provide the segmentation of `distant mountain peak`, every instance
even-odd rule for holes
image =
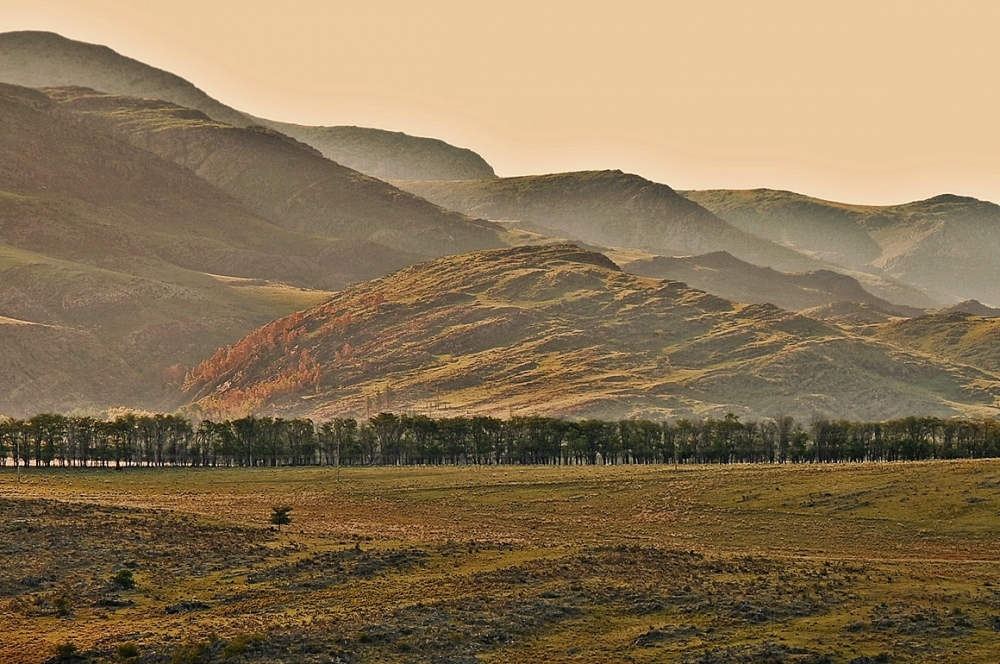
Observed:
[[[0,32],[0,81],[33,88],[81,86],[108,93],[158,99],[201,111],[214,120],[236,126],[246,126],[253,123],[247,116],[217,101],[188,81],[176,75],[121,54],[106,46],[76,41],[52,32],[34,31]]]

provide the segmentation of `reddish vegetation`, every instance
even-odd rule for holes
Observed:
[[[277,369],[269,379],[242,387],[228,387],[224,384],[217,393],[202,404],[207,413],[214,417],[236,413],[253,411],[273,396],[298,391],[316,384],[320,379],[322,371],[307,349],[300,349],[295,343],[306,331],[300,324],[305,316],[301,311],[257,330],[234,345],[221,349],[211,358],[201,363],[189,372],[184,383],[185,389],[216,382],[245,362],[266,355],[273,355]]]

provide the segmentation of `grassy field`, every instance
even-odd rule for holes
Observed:
[[[364,468],[347,469],[313,468],[242,470],[28,470],[19,485],[9,465],[0,477],[0,662],[41,662],[56,657],[56,645],[72,643],[78,650],[75,661],[140,662],[538,662],[845,662],[995,661],[1000,648],[1000,460],[833,466]],[[292,505],[292,523],[277,533],[268,522],[272,507]]]

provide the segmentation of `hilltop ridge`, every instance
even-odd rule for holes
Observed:
[[[702,254],[723,249],[745,261],[787,270],[806,270],[818,266],[814,261],[795,251],[736,229],[704,208],[680,195],[668,186],[617,170],[606,170],[457,182],[398,182],[399,186],[444,207],[487,219],[530,222],[535,230],[548,232],[571,240],[612,247],[627,247],[665,256]]]
[[[109,93],[163,100],[185,107],[201,111],[214,120],[236,126],[248,126],[255,123],[248,116],[214,99],[188,81],[176,75],[120,54],[106,46],[72,40],[52,32],[34,31],[0,32],[0,81],[31,88],[71,86],[82,86]]]
[[[405,133],[355,126],[311,127],[256,118],[259,123],[308,144],[317,149],[327,158],[350,168],[383,180],[464,180],[487,179],[496,177],[494,170],[480,155],[469,149],[456,147],[438,139],[412,136]]]
[[[729,411],[755,418],[781,412],[807,416],[812,412],[877,419],[909,413],[993,412],[1000,390],[996,375],[975,367],[932,360],[766,304],[739,304],[677,283],[624,274],[604,256],[568,244],[482,251],[436,259],[339,292],[326,302],[270,324],[220,352],[188,373],[184,388],[196,411],[214,417],[252,412],[327,418],[341,414],[369,414],[383,410],[468,414],[530,413],[574,417],[664,417],[722,415]]]
[[[1000,252],[1000,205],[972,198],[945,194],[921,201],[889,206],[856,205],[827,201],[785,191],[758,189],[745,191],[713,190],[684,192],[685,196],[709,209],[738,228],[850,269],[879,272],[921,288],[932,299],[949,304],[972,298],[993,306],[999,304],[1000,276],[994,268]],[[934,309],[932,303],[918,305]]]

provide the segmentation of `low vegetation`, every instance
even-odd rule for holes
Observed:
[[[331,468],[183,469],[30,468],[20,484],[10,468],[0,474],[0,661],[153,662],[608,662],[854,662],[989,661],[1000,646],[1000,580],[997,551],[1000,460],[964,460],[900,463],[750,465],[502,466],[347,467],[339,475]],[[293,507],[295,518],[278,533],[270,521],[274,504]],[[133,572],[134,588],[114,582],[120,570]]]

